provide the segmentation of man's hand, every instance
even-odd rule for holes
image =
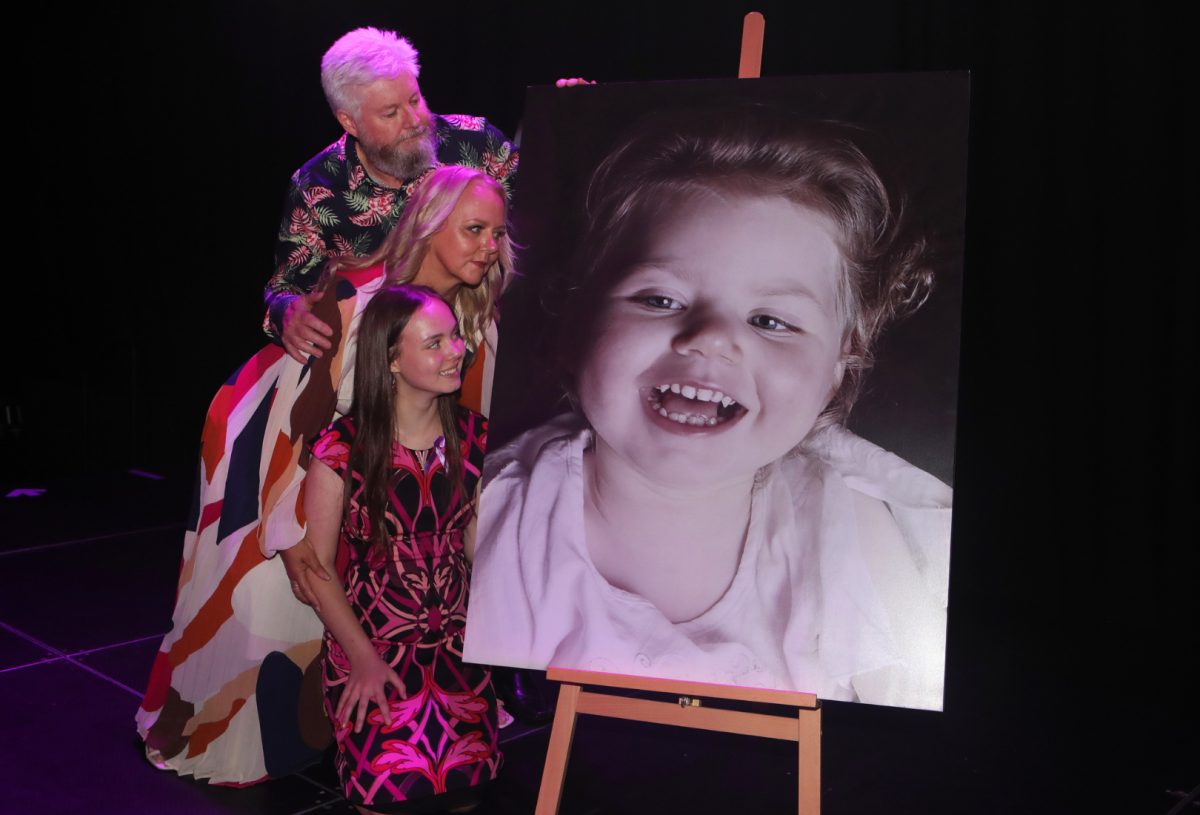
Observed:
[[[559,88],[580,86],[581,85],[593,85],[597,83],[593,80],[588,80],[581,77],[574,77],[570,78],[561,78],[556,81],[555,85]]]
[[[307,362],[309,355],[320,358],[324,350],[330,349],[331,343],[327,338],[333,333],[330,327],[311,313],[312,304],[320,300],[325,292],[319,292],[295,297],[288,306],[283,316],[282,335],[283,347],[288,354],[302,364]]]
[[[322,566],[316,552],[308,538],[306,537],[294,546],[280,552],[294,596],[301,602],[310,606],[319,613],[320,608],[310,581],[317,578],[329,582],[331,577]]]

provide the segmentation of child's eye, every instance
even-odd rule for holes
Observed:
[[[750,325],[756,328],[771,332],[797,332],[800,330],[795,326],[779,318],[769,314],[757,314],[750,317],[748,321]]]
[[[643,294],[634,296],[633,301],[655,310],[674,311],[682,310],[684,306],[682,303],[668,296],[660,294]]]

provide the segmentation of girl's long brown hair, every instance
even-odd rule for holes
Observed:
[[[356,432],[352,442],[347,473],[343,519],[347,522],[351,488],[350,473],[357,471],[363,478],[363,489],[358,501],[370,523],[370,539],[375,547],[386,547],[388,540],[384,519],[387,512],[393,441],[395,437],[394,387],[390,365],[398,353],[398,341],[413,314],[427,303],[436,302],[449,307],[431,288],[406,284],[384,288],[375,295],[365,309],[358,330],[358,345],[351,414],[354,418]],[[456,393],[438,396],[438,412],[445,443],[446,468],[445,499],[452,505],[463,483],[463,467]]]

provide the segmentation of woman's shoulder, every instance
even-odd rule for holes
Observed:
[[[319,435],[337,435],[352,441],[357,432],[356,423],[352,415],[348,415],[336,417]]]
[[[348,465],[351,447],[356,433],[355,423],[350,416],[344,416],[336,419],[314,438],[311,445],[313,457],[341,474]]]
[[[468,449],[478,448],[486,453],[488,426],[488,419],[481,414],[459,404],[457,412],[458,429],[463,439],[468,445]]]

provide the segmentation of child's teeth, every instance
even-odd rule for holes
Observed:
[[[681,385],[676,383],[654,385],[646,398],[651,408],[661,416],[677,423],[695,426],[716,426],[724,420],[720,417],[709,417],[689,412],[670,412],[662,406],[662,395],[669,393],[678,394],[689,400],[718,404],[724,408],[737,404],[733,398],[725,395],[722,391],[708,388],[701,388],[691,385]]]

